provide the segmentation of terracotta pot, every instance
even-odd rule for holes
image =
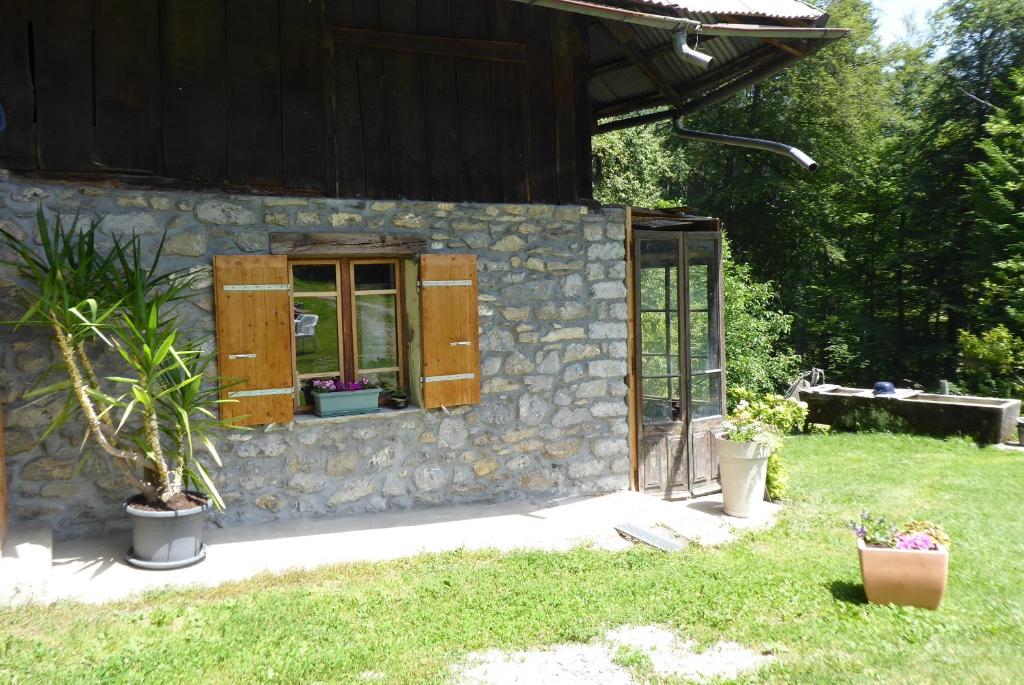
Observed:
[[[858,544],[860,564],[864,589],[869,601],[878,604],[892,604],[930,609],[936,609],[940,604],[946,589],[948,572],[948,550],[906,550],[869,546],[859,539]]]

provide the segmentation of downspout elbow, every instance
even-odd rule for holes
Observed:
[[[708,69],[715,58],[711,55],[700,52],[692,48],[688,44],[688,32],[684,29],[672,34],[674,52],[681,58],[689,62]]]
[[[683,127],[680,118],[675,118],[674,123],[675,132],[680,136],[687,139],[710,142],[744,148],[761,150],[785,156],[799,164],[809,171],[814,173],[818,168],[818,163],[812,158],[801,150],[793,146],[780,142],[692,130]]]

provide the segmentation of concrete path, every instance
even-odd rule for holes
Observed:
[[[737,519],[723,515],[720,494],[675,503],[631,491],[602,496],[538,502],[513,502],[380,513],[328,520],[293,522],[225,529],[209,528],[206,536],[208,559],[192,567],[170,571],[149,571],[132,568],[122,560],[129,541],[121,537],[84,539],[58,543],[53,548],[53,569],[40,583],[34,599],[45,602],[67,599],[91,603],[105,602],[164,587],[209,586],[249,578],[261,573],[314,568],[324,565],[360,561],[376,561],[458,549],[524,549],[565,550],[585,543],[613,551],[631,546],[612,527],[627,522],[651,528],[658,533],[706,544],[718,544],[734,540],[733,529],[769,526],[779,507],[765,503],[755,519]]]

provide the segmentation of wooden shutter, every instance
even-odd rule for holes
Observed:
[[[292,352],[292,330],[293,322],[287,256],[215,256],[214,261],[214,277],[216,297],[218,372],[229,384],[233,379],[242,381],[223,389],[221,398],[238,400],[221,405],[221,417],[226,418],[243,417],[237,425],[256,425],[291,422],[294,412],[294,392]]]
[[[430,408],[480,403],[477,264],[475,255],[438,255],[420,256],[420,302],[423,344],[423,407]]]

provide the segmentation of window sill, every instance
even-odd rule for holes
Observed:
[[[383,420],[404,415],[420,413],[424,411],[419,407],[412,406],[402,409],[382,408],[380,412],[330,417],[321,417],[314,414],[299,414],[294,417],[294,423],[296,427],[300,427],[325,424],[341,424],[356,421],[364,421]]]

